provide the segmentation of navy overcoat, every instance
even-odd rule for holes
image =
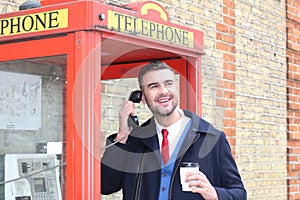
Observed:
[[[124,200],[154,200],[158,199],[159,191],[165,189],[160,187],[160,181],[164,174],[161,174],[161,158],[156,130],[155,122],[153,117],[139,127],[132,130],[126,144],[119,143],[110,147],[105,150],[102,160],[101,169],[101,194],[110,194],[118,191],[122,189]],[[181,162],[195,162],[199,163],[200,169],[207,177],[210,182],[215,188],[217,192],[219,200],[243,200],[247,199],[246,192],[235,162],[232,155],[230,147],[223,132],[216,129],[209,123],[204,120],[193,113],[188,111],[184,111],[185,116],[189,117],[192,123],[183,142],[176,159],[169,187],[169,193],[168,198],[175,200],[199,200],[203,199],[201,195],[188,192],[182,192],[181,188],[179,172],[179,166]],[[112,143],[116,135],[112,135],[107,139],[107,144]]]

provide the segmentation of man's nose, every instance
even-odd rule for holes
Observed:
[[[168,92],[168,88],[163,84],[161,84],[160,87],[160,93],[163,94],[167,94]]]

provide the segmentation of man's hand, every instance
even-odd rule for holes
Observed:
[[[120,142],[121,143],[126,143],[128,136],[126,138],[126,136],[130,130],[129,129],[127,120],[129,115],[134,115],[135,111],[134,107],[134,103],[130,101],[126,101],[122,106],[119,111],[119,130],[117,135],[115,139],[115,140]]]
[[[192,188],[192,192],[201,194],[204,199],[207,200],[218,200],[218,196],[216,191],[215,189],[210,183],[206,176],[200,171],[196,171],[192,172],[188,172],[186,176],[186,182],[190,182],[188,186]]]

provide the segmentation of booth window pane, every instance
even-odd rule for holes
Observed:
[[[61,199],[61,168],[60,164],[64,162],[61,159],[63,152],[63,145],[65,141],[65,90],[66,86],[65,69],[66,56],[53,57],[30,59],[8,62],[0,62],[0,138],[0,157],[1,175],[0,198],[9,199],[15,199],[16,197],[6,195],[14,195],[4,191],[9,187],[17,189],[20,195],[24,190],[24,196],[34,199],[36,195],[42,195],[47,199]],[[10,180],[22,176],[27,177],[21,181],[18,180],[10,182]],[[46,170],[33,176],[35,172]],[[7,170],[9,165],[10,170]]]

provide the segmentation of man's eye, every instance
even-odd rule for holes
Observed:
[[[167,82],[168,87],[169,86],[173,86],[173,82]]]

